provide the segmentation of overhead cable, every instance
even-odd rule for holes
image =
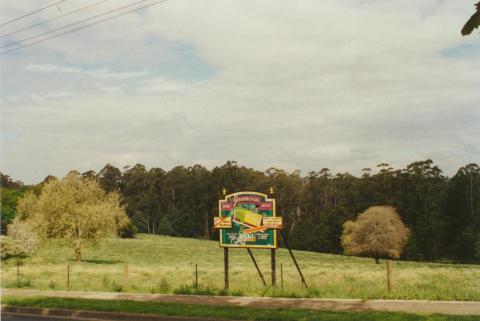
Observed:
[[[110,0],[101,0],[90,5],[82,7],[53,18],[39,22],[23,28],[17,30],[9,33],[0,35],[0,38],[11,36],[20,32],[25,31],[44,24],[57,20],[66,16],[68,16],[76,13],[93,7],[103,3]]]
[[[38,34],[15,41],[5,44],[7,45],[0,46],[0,48],[4,48],[12,46],[23,42],[37,38],[48,34],[68,28],[100,17],[129,7],[142,3],[149,0],[140,0],[135,2],[124,6],[116,8],[94,16],[83,19],[70,24],[65,25],[61,27],[57,28]]]
[[[94,25],[114,19],[121,16],[141,10],[167,1],[168,0],[161,0],[132,10],[103,19],[80,27],[78,27],[62,33],[46,38],[29,43],[12,49],[1,52],[0,51],[0,55],[2,55],[27,47],[40,43],[44,42],[51,39],[57,38],[70,33],[87,28]]]
[[[58,3],[59,4],[68,0],[61,0],[52,4],[36,10],[32,12],[26,14],[11,20],[0,24],[0,27],[11,23],[24,18],[32,15],[47,9],[51,7],[56,6],[58,7]]]

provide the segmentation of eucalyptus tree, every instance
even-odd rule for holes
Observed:
[[[466,23],[462,29],[461,32],[463,36],[471,34],[473,30],[479,27],[480,25],[480,2],[479,2],[475,4],[476,10],[476,11],[470,18]]]
[[[476,163],[471,163],[460,168],[448,183],[448,191],[444,211],[446,216],[448,229],[446,231],[447,255],[462,260],[471,260],[476,254],[476,245],[480,240],[480,168]]]

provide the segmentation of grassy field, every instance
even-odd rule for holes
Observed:
[[[57,308],[79,310],[92,310],[106,312],[120,312],[129,313],[184,316],[216,318],[241,320],[276,321],[388,321],[477,321],[479,316],[419,315],[403,313],[379,312],[341,312],[319,311],[300,309],[282,309],[274,308],[270,309],[264,308],[208,306],[200,305],[189,305],[168,303],[100,300],[78,299],[43,298],[32,298],[4,297],[2,303],[6,305],[49,308]]]
[[[228,294],[223,291],[223,251],[218,246],[218,242],[193,239],[142,235],[135,239],[108,239],[98,246],[84,249],[82,263],[73,262],[73,250],[60,242],[48,242],[31,258],[26,259],[20,269],[20,279],[18,283],[15,261],[3,262],[1,278],[3,288],[22,287],[26,288],[67,290],[67,265],[70,265],[70,290],[147,292],[154,293],[177,293],[190,294],[197,293],[194,284],[195,263],[198,264],[200,294]],[[298,251],[294,252],[304,272],[310,290],[304,289],[287,251],[283,249],[277,250],[277,289],[263,286],[245,249],[231,249],[230,257],[230,295],[305,297],[340,298],[371,298],[449,300],[480,300],[480,265],[435,264],[397,261],[393,262],[393,291],[389,294],[386,289],[385,261],[377,265],[370,259]],[[268,283],[270,279],[270,255],[268,250],[253,250]],[[123,289],[123,275],[124,263],[129,265],[129,285],[127,289]],[[280,290],[280,263],[284,267],[284,289]]]

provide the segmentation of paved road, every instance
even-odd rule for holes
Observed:
[[[106,319],[84,318],[72,317],[74,318],[63,317],[53,316],[55,317],[46,316],[28,315],[22,314],[18,314],[2,313],[1,318],[2,321],[107,321]],[[213,321],[210,319],[200,319],[189,317],[176,317],[160,316],[156,316],[154,321]],[[113,318],[108,318],[108,321],[137,321],[134,317],[130,318],[120,314],[119,318],[111,317]]]
[[[54,317],[34,316],[18,315],[6,314],[2,314],[1,318],[2,320],[3,321],[70,321],[73,319]],[[74,319],[77,321],[91,321],[91,319]]]
[[[342,299],[288,298],[253,297],[218,296],[180,295],[154,294],[130,293],[100,292],[70,291],[48,291],[13,289],[2,289],[2,295],[27,297],[32,296],[71,298],[79,298],[103,300],[124,300],[189,304],[196,304],[216,306],[238,306],[280,308],[298,308],[318,310],[345,311],[373,311],[396,312],[419,313],[432,313],[466,315],[480,315],[480,302],[472,301],[437,301],[415,300],[376,300]]]

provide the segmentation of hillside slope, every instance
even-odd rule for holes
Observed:
[[[159,293],[194,293],[195,264],[198,264],[200,293],[209,294],[221,294],[223,286],[223,252],[216,241],[211,241],[140,234],[137,239],[108,239],[96,247],[88,247],[84,250],[82,263],[73,262],[73,250],[61,241],[46,242],[33,257],[26,259],[20,268],[21,280],[16,282],[16,266],[14,261],[7,261],[2,268],[2,287],[21,287],[41,289],[67,289],[67,265],[70,265],[70,290],[150,292]],[[298,251],[294,252],[304,273],[310,289],[303,289],[298,275],[286,249],[277,250],[277,289],[264,288],[246,249],[231,249],[230,254],[230,294],[261,296],[267,295],[280,296],[306,296],[336,298],[383,298],[449,300],[480,300],[480,265],[455,265],[394,261],[393,292],[387,293],[385,263],[377,264],[371,259]],[[268,283],[270,279],[270,250],[253,250]],[[129,274],[128,289],[122,289],[124,264],[128,264]],[[283,265],[284,287],[282,292],[280,270]]]

